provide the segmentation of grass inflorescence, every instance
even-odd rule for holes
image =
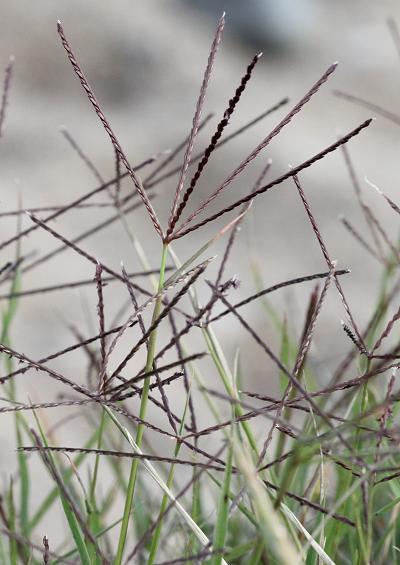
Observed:
[[[0,270],[3,310],[0,350],[3,360],[1,413],[13,415],[18,466],[2,487],[0,502],[0,563],[82,563],[86,565],[134,563],[195,563],[364,564],[398,562],[400,539],[400,475],[397,372],[400,359],[397,331],[400,310],[394,308],[400,289],[397,274],[400,251],[373,210],[367,204],[347,145],[372,124],[369,118],[308,159],[277,176],[265,150],[333,76],[338,64],[333,63],[263,139],[185,219],[185,212],[211,159],[221,146],[283,109],[290,101],[283,98],[232,133],[225,135],[262,54],[253,56],[202,152],[193,152],[198,138],[212,122],[213,113],[202,118],[207,92],[225,23],[223,14],[216,27],[189,134],[172,152],[153,155],[136,165],[130,163],[84,73],[60,21],[57,25],[59,37],[73,70],[111,142],[115,177],[107,182],[70,132],[62,127],[62,135],[99,185],[63,205],[11,210],[0,215],[18,218],[17,233],[0,243],[0,249],[13,254]],[[234,296],[239,281],[226,273],[251,205],[284,182],[292,185],[321,251],[322,269],[264,286],[255,266],[254,276],[257,291],[238,301]],[[341,283],[351,271],[336,267],[303,185],[302,172],[340,149],[369,234],[365,235],[347,218],[340,217],[345,229],[376,262],[383,275],[380,293],[365,327],[358,322]],[[11,329],[21,301],[38,294],[45,304],[47,295],[86,286],[95,293],[97,327],[91,332],[71,324],[74,342],[39,359],[13,348]],[[329,294],[337,292],[345,319],[338,328],[349,340],[345,353],[328,380],[326,372],[321,376],[311,347]],[[239,350],[233,359],[227,358],[217,337],[218,321],[230,319],[255,344],[279,393],[251,388]],[[68,250],[77,254],[92,267],[94,277],[32,288],[21,287],[25,274]],[[86,239],[120,221],[138,264],[136,270],[115,270],[86,250]],[[299,340],[292,320],[272,307],[267,298],[284,288],[300,286],[311,289]],[[62,407],[86,420],[90,433],[77,445],[60,445],[56,438],[60,428],[69,424],[69,416],[52,429],[46,415]],[[20,376],[39,373],[58,383],[63,396],[41,402],[19,402],[18,395],[25,385]],[[63,235],[62,216],[90,209],[111,208],[111,215],[72,239]],[[137,210],[147,215],[160,245],[159,268],[143,246],[129,216]],[[228,204],[214,204],[257,158],[264,158],[254,186],[241,188],[241,195]],[[24,251],[27,237],[40,230],[60,243],[56,249],[33,258]],[[38,457],[52,483],[50,492],[40,492],[40,502],[31,506],[33,457]],[[51,362],[81,350],[88,360],[81,374],[71,377],[52,367]],[[247,305],[257,303],[277,335],[280,346],[272,345],[266,335],[254,328],[248,314]],[[165,226],[156,209],[163,181],[177,179]],[[0,110],[0,138],[3,134],[13,71],[12,59],[5,71]],[[202,243],[183,261],[175,253],[174,242],[195,232]],[[124,290],[124,304],[113,320],[109,316],[105,285]],[[45,531],[58,503],[66,529],[56,541]],[[366,107],[399,125],[398,117],[356,96],[336,92],[343,99]],[[226,242],[221,258],[206,257],[218,239]],[[379,189],[380,194],[395,215],[400,213],[397,203]],[[212,222],[218,226],[207,240],[202,227]],[[394,20],[388,24],[397,46],[399,34]],[[207,426],[199,415],[199,398],[208,415]],[[209,296],[203,303],[196,292],[201,284]],[[32,225],[22,230],[22,215],[27,215]],[[130,191],[124,195],[123,178],[131,181]],[[103,481],[104,460],[109,466],[108,481]],[[181,386],[180,402],[175,396]]]

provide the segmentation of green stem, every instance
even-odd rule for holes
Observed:
[[[134,459],[131,466],[127,492],[118,546],[117,553],[114,563],[116,565],[121,565],[126,539],[136,481],[139,459]],[[155,329],[149,336],[145,373],[152,371],[156,345],[157,332]],[[150,385],[150,376],[144,380],[139,415],[140,419],[144,420],[146,415]],[[158,289],[159,292],[164,284],[165,269],[168,249],[168,245],[164,243],[162,253]],[[153,310],[152,323],[157,319],[160,313],[163,298],[159,297],[156,302]],[[144,426],[142,423],[138,425],[136,437],[136,444],[141,447],[144,431]]]
[[[147,565],[153,565],[156,555],[161,534],[162,521],[159,521],[155,532],[152,538],[150,553],[147,561]],[[176,465],[172,464],[169,471],[168,478],[166,483],[169,489],[172,487],[174,478],[175,470],[175,466]],[[160,507],[159,514],[159,518],[163,515],[166,509],[167,505],[169,501],[169,497],[164,493]],[[175,456],[176,458],[179,452],[179,448],[175,450]]]
[[[161,532],[163,521],[162,519],[169,500],[168,494],[164,494],[161,504],[158,516],[158,524],[152,540],[147,565],[152,565],[155,559],[161,534]],[[179,436],[183,436],[185,418],[189,402],[189,392],[181,420],[179,431]],[[168,474],[167,483],[168,488],[171,489],[173,485],[175,469],[175,464],[172,463]],[[174,458],[178,457],[182,445],[181,441],[177,441],[174,452]]]
[[[232,381],[225,368],[218,350],[217,342],[211,329],[207,327],[203,329],[203,334],[213,361],[221,378],[225,389],[228,395],[235,399],[238,399],[237,394],[231,383]],[[256,459],[259,456],[257,444],[249,423],[243,419],[240,423],[243,430],[246,436],[250,446],[255,455]],[[240,403],[234,403],[234,412],[236,417],[239,418],[244,415],[244,411]]]
[[[211,565],[221,565],[222,561],[222,556],[224,551],[226,538],[228,529],[229,513],[229,494],[232,475],[232,469],[233,451],[231,446],[229,446],[229,452],[226,464],[224,480],[220,493],[218,507],[216,524],[214,530],[213,547],[217,554],[211,559]]]
[[[89,498],[94,511],[96,511],[95,493],[98,475],[99,464],[100,460],[100,455],[97,455],[95,461],[93,476],[91,483],[90,494]],[[106,411],[102,410],[101,420],[100,422],[98,440],[97,445],[97,449],[101,449],[104,431],[105,423]]]
[[[99,512],[96,497],[96,487],[97,483],[100,459],[100,455],[98,453],[96,456],[92,480],[91,479],[88,501],[88,526],[90,531],[95,534],[101,529],[100,513]],[[106,417],[106,413],[104,409],[102,412],[99,429],[99,434],[97,444],[97,449],[101,450],[102,446],[105,425]],[[89,549],[92,563],[100,564],[100,562],[96,555],[95,547],[90,544]]]

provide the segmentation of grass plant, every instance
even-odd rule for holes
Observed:
[[[2,361],[0,413],[13,414],[17,464],[8,481],[3,481],[0,502],[0,563],[81,563],[88,565],[133,563],[282,564],[383,564],[400,562],[400,471],[397,370],[399,365],[398,310],[400,249],[368,203],[351,158],[350,143],[372,124],[369,118],[303,162],[276,176],[266,149],[334,75],[338,64],[331,65],[287,112],[288,98],[274,103],[242,127],[229,134],[230,120],[253,76],[261,54],[253,56],[202,151],[195,153],[195,146],[213,122],[213,113],[202,119],[209,84],[225,24],[224,14],[216,26],[189,134],[172,152],[154,155],[132,166],[82,69],[60,22],[56,25],[63,49],[111,144],[116,176],[106,182],[88,155],[65,128],[61,134],[92,173],[98,185],[66,204],[0,212],[0,216],[17,218],[17,233],[0,243],[0,249],[11,257],[0,269],[2,324],[0,347]],[[321,251],[321,270],[266,285],[254,263],[254,293],[238,301],[233,297],[239,281],[228,273],[237,241],[251,206],[285,183],[292,185]],[[366,225],[365,234],[346,217],[340,218],[345,229],[375,261],[383,276],[378,298],[371,301],[370,318],[365,327],[359,324],[341,282],[350,270],[336,266],[303,185],[302,172],[334,152],[340,152]],[[89,336],[82,328],[71,327],[75,342],[36,360],[13,347],[13,324],[21,302],[34,295],[45,296],[82,288],[94,288],[98,329]],[[274,127],[264,125],[269,132],[185,218],[187,207],[212,158],[223,144],[285,111]],[[337,292],[343,311],[342,329],[349,344],[329,379],[319,372],[312,345],[328,294]],[[229,320],[257,345],[261,362],[280,394],[254,389],[241,362],[242,350],[231,360],[218,339],[220,322]],[[86,240],[119,221],[131,246],[136,270],[115,270],[87,251]],[[70,249],[92,266],[94,279],[80,279],[33,288],[24,287],[29,271],[44,265]],[[310,287],[300,338],[296,338],[298,323],[271,305],[270,295],[298,285]],[[86,421],[92,432],[77,445],[58,445],[58,430],[70,421],[65,419],[53,430],[46,414],[62,407]],[[20,402],[26,378],[39,372],[59,384],[63,396],[47,402]],[[109,217],[71,239],[63,235],[63,216],[99,208],[111,211]],[[148,254],[130,214],[146,214],[159,242],[160,260]],[[38,457],[53,486],[35,506],[31,505],[33,459]],[[81,351],[87,358],[81,374],[71,377],[53,368],[52,361]],[[27,246],[39,230],[61,243],[55,250],[31,259]],[[278,348],[253,326],[246,306],[257,303],[270,329],[277,334]],[[6,134],[6,111],[11,93],[13,65],[12,59],[5,71],[0,113],[0,137]],[[156,210],[166,180],[177,179],[165,227]],[[357,96],[336,91],[336,95],[367,108],[398,126],[399,117]],[[105,284],[127,297],[114,320],[108,318]],[[60,507],[65,525],[61,541],[53,542],[45,528]],[[188,257],[178,258],[174,242],[187,237],[196,243]],[[244,186],[241,174],[261,161],[253,187]],[[220,196],[241,180],[239,197],[219,206]],[[198,410],[199,398],[207,408],[208,425],[202,428]],[[377,189],[394,214],[400,214],[398,203]],[[216,240],[225,242],[222,257],[211,256]],[[213,223],[214,235],[205,237],[203,226]],[[203,302],[198,296],[200,285],[209,295]],[[393,38],[398,38],[396,23],[389,21]],[[113,480],[103,481],[106,465]],[[129,351],[119,345],[129,336]],[[171,384],[185,402],[177,402]],[[24,228],[21,219],[27,215],[30,226]]]

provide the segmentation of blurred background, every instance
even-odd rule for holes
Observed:
[[[253,55],[261,50],[264,54],[226,132],[230,133],[287,96],[291,102],[214,154],[189,206],[192,211],[260,141],[335,60],[340,62],[337,70],[326,85],[213,206],[215,211],[249,191],[268,159],[272,159],[271,179],[306,159],[375,113],[333,95],[335,89],[362,97],[395,113],[399,112],[400,54],[387,20],[391,18],[400,24],[400,6],[397,1],[349,0],[229,0],[110,1],[42,0],[38,2],[0,0],[0,65],[5,67],[11,54],[16,59],[3,137],[0,141],[0,213],[18,208],[19,197],[23,208],[65,204],[99,184],[59,132],[63,124],[94,163],[105,180],[114,177],[114,152],[68,61],[55,28],[59,18],[77,56],[113,128],[132,163],[137,163],[156,153],[177,146],[188,134],[217,19],[227,11],[225,32],[208,93],[204,115],[212,111],[216,114],[196,140],[196,151],[204,148]],[[257,265],[265,287],[300,275],[327,270],[293,183],[289,181],[260,197],[248,215],[226,271],[226,277],[236,274],[241,283],[233,298],[239,300],[257,289],[251,267]],[[346,232],[337,217],[343,212],[361,232],[367,231],[340,151],[300,175],[332,258],[337,259],[339,267],[352,269],[342,282],[357,321],[362,327],[374,306],[382,267]],[[69,327],[72,323],[85,337],[97,331],[95,286],[78,289],[22,298],[12,330],[12,347],[36,359],[67,346],[76,340]],[[400,148],[398,126],[376,114],[376,122],[348,146],[367,201],[378,215],[394,242],[397,237],[397,216],[364,181],[365,175],[399,203],[397,159]],[[230,363],[239,346],[248,389],[275,391],[277,374],[265,361],[256,345],[234,321],[215,326]],[[319,322],[312,356],[323,380],[335,366],[348,343],[339,323],[346,316],[333,288]],[[27,289],[93,277],[93,265],[69,250],[22,275],[22,288]],[[129,272],[142,269],[124,229],[117,221],[107,230],[85,240],[81,246],[112,269],[119,270],[121,259]],[[310,289],[310,285],[276,293],[270,300],[282,318],[286,312],[293,337],[299,338]],[[71,239],[113,213],[106,208],[63,214],[53,227]],[[158,268],[160,245],[142,208],[129,216],[129,224],[145,249],[152,267]],[[40,374],[20,378],[19,400],[54,398],[56,387]],[[60,245],[47,233],[38,230],[23,241],[22,254],[35,259]],[[280,346],[273,327],[260,304],[247,308],[246,318],[276,350]],[[175,251],[184,260],[224,224],[221,220],[176,243]],[[165,226],[176,184],[175,177],[158,186],[154,205]],[[56,360],[52,365],[82,383],[83,353]],[[127,299],[126,290],[110,284],[105,291],[108,321]],[[0,241],[10,238],[17,230],[16,218],[0,218]],[[0,433],[0,450],[13,458],[14,436],[4,431]],[[68,437],[69,444],[79,443],[81,427],[68,426]],[[2,264],[13,258],[14,247],[1,250]],[[225,238],[208,251],[210,255],[223,253]],[[210,296],[205,283],[198,285],[201,301]],[[121,190],[128,195],[132,185],[125,179]],[[3,473],[9,467],[8,456],[0,464]],[[211,279],[218,266],[214,265],[207,274]],[[23,227],[30,226],[30,219],[23,217]]]

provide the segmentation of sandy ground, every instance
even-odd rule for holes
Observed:
[[[188,132],[215,24],[215,16],[193,9],[192,3],[155,0],[150,2],[45,0],[35,2],[0,0],[0,63],[3,68],[12,53],[16,60],[4,138],[0,140],[0,212],[17,208],[19,193],[24,208],[65,203],[96,186],[96,181],[58,132],[63,123],[86,151],[106,180],[114,174],[113,150],[69,65],[55,30],[59,18],[109,120],[133,164],[163,149],[174,147]],[[400,4],[387,1],[345,0],[333,2],[312,2],[284,2],[282,14],[274,5],[273,33],[266,34],[264,55],[229,127],[231,131],[287,95],[294,104],[333,61],[339,61],[339,68],[326,86],[215,205],[215,210],[249,189],[269,157],[273,162],[271,173],[276,176],[335,141],[339,134],[349,131],[374,113],[334,97],[334,88],[365,97],[396,113],[400,78],[400,58],[386,24],[389,16],[400,22]],[[237,300],[255,290],[250,270],[252,260],[258,262],[265,285],[326,269],[293,183],[288,182],[257,200],[243,227],[234,260],[229,263],[226,275],[236,274],[241,281]],[[353,271],[343,284],[359,324],[368,318],[379,280],[380,266],[348,236],[337,219],[342,212],[364,231],[364,227],[340,152],[305,172],[301,177],[332,257]],[[95,292],[92,286],[82,290],[48,295],[45,301],[36,297],[21,299],[19,314],[12,330],[12,346],[36,359],[75,341],[66,324],[73,324],[86,336],[96,331]],[[364,175],[380,186],[395,200],[400,201],[395,178],[400,136],[396,126],[381,117],[349,147],[368,200],[395,240],[397,218],[380,197],[363,182]],[[228,1],[226,31],[207,98],[206,110],[221,115],[251,57],[264,41],[261,31],[254,42],[238,35],[237,18],[233,13],[231,29]],[[284,108],[214,156],[191,202],[192,210],[270,130],[284,114]],[[257,347],[235,322],[215,327],[230,360],[239,346],[249,388],[272,391],[276,384],[276,372],[265,364]],[[314,348],[315,360],[323,379],[334,365],[346,340],[339,325],[344,313],[333,290],[321,317]],[[22,286],[26,289],[93,276],[93,266],[70,250],[23,276]],[[140,270],[140,263],[123,229],[117,223],[109,231],[89,239],[81,246],[113,269],[119,269],[122,259],[128,271]],[[67,213],[53,225],[60,233],[72,238],[110,213],[102,210]],[[299,335],[310,286],[279,294],[272,302],[297,319],[291,328],[295,336]],[[129,217],[130,226],[146,249],[152,267],[158,267],[159,245],[145,213],[140,211]],[[57,388],[42,375],[22,376],[18,398],[37,401],[53,397]],[[175,245],[179,256],[186,258],[223,225],[217,222]],[[22,253],[41,255],[59,245],[48,234],[37,231],[23,242]],[[273,329],[260,306],[247,309],[248,321],[277,347]],[[176,180],[162,184],[155,205],[162,222],[166,223]],[[54,362],[52,366],[81,381],[84,356],[78,355]],[[0,432],[3,478],[14,456],[12,432]],[[106,290],[108,321],[126,298],[124,289],[109,285]],[[60,441],[77,442],[83,433],[81,424],[72,424],[60,433]],[[8,239],[17,229],[15,220],[0,220],[0,240]],[[42,470],[34,468],[38,484],[35,501],[41,491]],[[212,127],[201,135],[197,147],[203,147],[212,131]],[[1,251],[3,263],[13,257],[13,247]],[[198,287],[202,300],[207,296],[206,284]],[[209,254],[220,253],[223,248],[220,241]],[[56,536],[57,524],[48,524],[49,533]],[[177,403],[182,400],[181,390],[176,386]],[[123,191],[128,194],[131,186],[125,181]],[[53,421],[60,415],[47,415]]]

